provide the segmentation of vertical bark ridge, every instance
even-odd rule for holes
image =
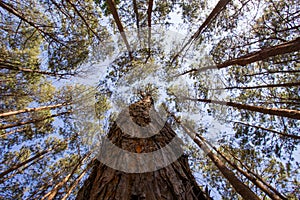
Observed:
[[[152,172],[138,173],[127,173],[113,169],[105,165],[98,161],[97,160],[90,175],[80,190],[76,199],[78,200],[127,199],[147,199],[151,200],[162,199],[184,199],[189,200],[198,199],[200,200],[211,199],[203,193],[197,184],[188,165],[188,161],[186,156],[181,156],[180,158],[168,166]],[[166,145],[174,138],[176,134],[171,128],[169,124],[165,123],[163,127],[158,134],[147,138],[138,138],[124,133],[118,125],[114,122],[107,136],[110,141],[121,148],[128,151],[136,153],[143,153],[151,152],[159,149]],[[129,111],[133,121],[143,127],[151,122],[147,113],[152,105],[152,101],[145,98],[140,101],[129,106]],[[136,148],[137,144],[141,146],[140,152]],[[118,161],[122,162],[121,157]]]

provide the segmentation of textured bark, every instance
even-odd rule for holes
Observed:
[[[98,200],[121,199],[127,200],[132,199],[147,199],[151,200],[160,199],[184,199],[188,200],[199,199],[210,199],[201,191],[196,182],[189,167],[188,161],[185,156],[181,156],[180,158],[168,166],[152,172],[138,173],[127,173],[113,169],[97,161],[95,163],[92,172],[80,190],[76,199],[79,200]],[[169,143],[174,138],[176,134],[171,128],[169,124],[165,123],[163,127],[158,134],[147,138],[137,138],[124,133],[118,125],[114,122],[107,136],[110,141],[119,147],[130,152],[139,153],[146,153],[156,151]],[[149,99],[144,99],[130,106],[129,111],[130,115],[135,123],[143,126],[149,123],[150,118],[148,114],[151,103]],[[111,157],[118,159],[118,156],[110,155]],[[122,158],[117,161],[118,162],[122,162]],[[178,148],[180,148],[180,144],[178,144]],[[135,167],[133,162],[132,165]]]
[[[259,200],[259,197],[246,185],[235,176],[234,172],[227,168],[225,164],[218,158],[218,156],[213,153],[210,149],[205,142],[205,139],[197,134],[192,130],[188,127],[183,125],[179,119],[173,114],[169,112],[169,113],[174,119],[178,124],[180,124],[183,129],[193,140],[206,154],[219,170],[237,192],[237,193],[241,195],[243,199],[248,200]],[[193,136],[197,136],[201,139],[199,139]]]

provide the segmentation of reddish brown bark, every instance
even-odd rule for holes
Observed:
[[[183,129],[193,140],[206,154],[216,166],[233,187],[243,198],[244,199],[259,200],[259,198],[251,189],[238,179],[232,171],[226,167],[226,166],[209,148],[204,142],[195,137],[192,136],[198,134],[194,134],[194,131],[185,126],[181,124],[180,120],[173,114],[171,114],[171,115],[178,124],[180,124]]]
[[[182,155],[179,159],[166,167],[154,171],[142,173],[127,173],[113,169],[99,162],[96,162],[92,172],[80,190],[76,199],[79,200],[117,199],[145,199],[149,200],[160,199],[176,199],[191,200],[196,199],[200,200],[209,199],[200,189],[195,180],[192,174],[186,157]],[[155,152],[168,144],[176,135],[167,122],[164,126],[156,135],[146,138],[138,138],[127,134],[122,131],[117,123],[114,123],[107,136],[110,141],[120,148],[133,153],[139,154]],[[143,126],[149,123],[149,108],[152,102],[145,99],[130,106],[129,111],[133,121],[137,124]],[[123,158],[110,151],[109,155],[116,163],[124,162]],[[127,117],[123,118],[122,112],[119,116],[122,123],[128,121]],[[135,168],[135,163],[127,163],[130,167]],[[176,147],[180,149],[180,143]]]

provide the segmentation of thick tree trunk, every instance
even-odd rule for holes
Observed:
[[[78,193],[77,200],[98,200],[121,199],[127,200],[142,199],[147,199],[151,200],[160,199],[184,199],[188,200],[199,199],[210,199],[200,189],[195,180],[189,167],[188,161],[185,156],[180,156],[177,160],[169,165],[154,171],[150,171],[142,173],[128,173],[111,168],[97,161],[93,168],[92,172]],[[145,138],[128,135],[133,133],[124,133],[123,129],[119,127],[129,119],[122,112],[119,116],[119,119],[112,126],[107,137],[113,144],[129,152],[139,155],[155,152],[168,145],[176,135],[168,123],[164,123],[163,127],[158,134]],[[144,126],[150,123],[149,108],[152,103],[145,98],[139,102],[131,105],[129,109],[129,113],[133,121],[140,126]],[[112,157],[111,161],[118,162],[126,162],[126,158],[117,155],[110,151],[108,156]],[[135,161],[126,164],[132,169],[137,168]],[[178,141],[178,148],[180,148],[180,142]],[[163,155],[167,157],[168,155]]]

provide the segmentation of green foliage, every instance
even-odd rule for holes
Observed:
[[[57,108],[18,113],[0,119],[0,126],[13,125],[9,128],[0,130],[0,172],[7,170],[15,164],[23,162],[47,149],[54,149],[44,156],[14,170],[0,179],[0,198],[13,199],[40,199],[71,172],[74,167],[90,149],[99,145],[108,128],[117,115],[114,106],[119,105],[122,109],[127,103],[137,100],[142,91],[152,94],[154,101],[164,105],[179,118],[182,123],[187,124],[205,138],[215,134],[219,150],[244,170],[246,166],[291,199],[299,199],[299,155],[299,140],[288,136],[299,136],[299,120],[231,108],[226,105],[214,105],[207,103],[191,102],[179,97],[191,97],[236,102],[242,104],[289,110],[299,110],[299,86],[283,87],[275,87],[271,84],[292,83],[299,83],[299,51],[273,57],[243,66],[234,65],[218,71],[214,69],[201,72],[195,70],[187,75],[178,75],[190,68],[199,69],[228,61],[268,47],[292,40],[299,36],[299,8],[298,1],[266,0],[262,1],[234,0],[208,25],[197,39],[171,64],[172,57],[182,48],[184,41],[177,33],[176,40],[168,44],[163,43],[169,39],[168,30],[177,30],[178,26],[188,33],[187,40],[206,18],[213,8],[209,1],[192,1],[178,0],[154,1],[151,21],[152,38],[148,41],[148,1],[142,0],[137,2],[140,31],[140,38],[136,37],[136,19],[132,1],[114,1],[132,49],[132,58],[127,51],[115,52],[123,42],[121,37],[117,38],[114,34],[119,35],[113,17],[105,0],[64,1],[52,0],[24,1],[2,1],[0,29],[0,113],[7,113],[24,109],[63,104]],[[185,152],[191,156],[190,163],[196,174],[200,174],[198,182],[212,190],[216,199],[240,199],[229,183],[215,166],[191,142],[187,137],[183,137],[186,143]],[[96,64],[106,65],[111,56],[115,58],[101,74],[103,78],[97,87],[77,83],[76,79],[64,80],[60,74],[84,76],[84,68]],[[92,155],[75,172],[59,191],[55,198],[61,199],[94,155]],[[265,198],[264,193],[233,168],[226,164],[234,173],[260,197]],[[76,192],[83,183],[82,179],[69,198],[74,199]],[[268,87],[253,89],[242,89],[246,87],[267,85]],[[181,19],[177,27],[173,26],[173,19]],[[152,83],[149,79],[160,78],[160,83]],[[13,8],[17,12],[12,12],[3,5]],[[236,87],[233,89],[223,89],[226,87]]]

